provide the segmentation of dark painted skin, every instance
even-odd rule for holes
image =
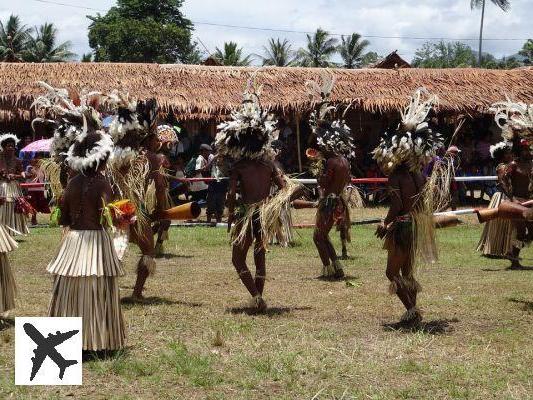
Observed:
[[[334,194],[341,196],[351,178],[350,171],[350,165],[346,158],[341,156],[326,153],[324,154],[327,159],[324,171],[318,178],[319,190],[321,198],[326,197],[330,194]],[[329,237],[329,233],[335,222],[333,216],[321,216],[317,219],[313,238],[323,265],[326,267],[337,260],[337,255]],[[344,234],[341,230],[341,240],[343,243],[343,256],[346,251]]]
[[[272,184],[275,184],[280,189],[286,186],[279,171],[272,162],[268,162],[251,160],[243,160],[238,162],[233,166],[230,179],[230,185],[228,197],[228,207],[229,211],[228,226],[229,231],[234,218],[234,212],[238,185],[242,202],[246,205],[254,204],[263,201],[268,198]],[[254,297],[263,293],[266,269],[265,260],[265,249],[262,242],[262,234],[260,230],[252,229],[252,232],[249,231],[242,245],[237,244],[232,247],[232,261],[234,266],[239,274],[241,280],[249,292]],[[256,268],[256,278],[254,279],[246,263],[247,254],[255,239],[254,260]]]
[[[391,173],[388,182],[391,204],[386,217],[382,223],[378,225],[376,233],[378,237],[384,237],[391,224],[395,221],[397,217],[407,215],[413,210],[420,193],[425,183],[425,177],[419,172],[410,172],[406,166],[400,166]],[[412,258],[410,253],[399,247],[388,250],[386,275],[389,280],[398,282],[400,276],[400,272],[405,276],[409,275],[412,270]],[[416,306],[416,291],[409,291],[404,287],[398,286],[397,295],[407,310]]]

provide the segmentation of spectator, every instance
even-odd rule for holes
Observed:
[[[212,148],[207,144],[201,144],[200,146],[199,153],[196,159],[195,166],[195,171],[194,178],[201,178],[205,175],[209,173],[209,165],[208,161],[210,153],[212,152]],[[191,183],[190,188],[191,197],[193,201],[201,202],[205,202],[207,195],[208,185],[203,181],[197,181]]]
[[[188,183],[183,181],[179,180],[185,178],[184,167],[185,165],[183,157],[179,156],[174,161],[173,169],[175,172],[175,177],[179,179],[170,180],[169,194],[174,205],[178,205],[180,203],[179,196],[183,194],[187,197],[189,189]]]
[[[225,170],[224,165],[225,161],[221,155],[215,155],[211,161],[211,177],[217,180],[210,181],[208,185],[207,202],[207,222],[210,223],[214,215],[217,223],[221,223],[225,205],[227,191],[229,183],[227,179],[219,179],[225,176],[223,172]]]

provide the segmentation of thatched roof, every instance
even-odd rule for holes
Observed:
[[[125,91],[138,98],[156,97],[165,111],[174,111],[178,117],[186,119],[197,118],[201,119],[218,118],[240,104],[242,92],[249,76],[258,69],[249,67],[231,67],[141,64],[95,63],[15,64],[0,63],[0,116],[30,119],[29,108],[35,97],[43,92],[35,82],[43,80],[57,87],[97,90],[107,92],[116,88]],[[375,69],[348,70],[344,69],[332,69],[337,82],[332,95],[333,101],[354,102],[354,107],[367,111],[393,111],[405,106],[409,96],[416,88],[424,86],[439,96],[441,110],[455,112],[486,112],[490,103],[504,99],[506,94],[516,100],[533,103],[533,69],[502,70],[464,69],[412,69],[393,70]],[[310,109],[311,102],[303,86],[306,80],[319,79],[319,70],[311,68],[291,68],[267,67],[259,72],[257,81],[264,85],[262,100],[264,106],[275,110],[304,112]]]
[[[371,67],[376,68],[383,68],[387,69],[402,68],[411,68],[411,65],[406,61],[397,53],[397,49],[391,53],[387,55],[384,59],[378,62]]]

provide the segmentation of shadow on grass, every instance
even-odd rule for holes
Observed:
[[[349,275],[345,275],[345,276],[341,278],[318,276],[314,278],[307,278],[309,279],[322,281],[327,282],[342,282],[356,280],[361,278],[359,276]]]
[[[508,300],[513,303],[515,303],[523,305],[523,310],[526,311],[533,311],[533,301],[524,300],[516,298],[509,298]]]
[[[182,255],[170,253],[162,253],[155,258],[158,259],[164,259],[166,260],[178,258],[187,259],[191,259],[195,257],[191,255]]]
[[[459,319],[453,318],[455,319],[442,319],[427,321],[423,321],[415,325],[411,324],[407,324],[402,322],[392,323],[386,323],[382,325],[385,331],[396,331],[404,333],[411,333],[420,332],[434,335],[445,334],[452,332],[453,330],[451,323],[457,323]]]
[[[294,311],[306,311],[313,309],[310,307],[275,307],[267,308],[267,310],[263,312],[258,312],[255,308],[251,307],[235,307],[233,308],[227,308],[226,312],[233,314],[261,315],[272,317],[283,315],[290,313]]]
[[[14,326],[15,324],[15,320],[12,318],[1,318],[0,316],[0,332],[8,329]]]
[[[127,347],[122,349],[116,350],[87,351],[82,352],[82,363],[89,362],[95,362],[109,360],[117,359],[128,355],[131,347]]]
[[[148,297],[141,300],[135,299],[131,297],[125,297],[120,300],[123,305],[131,305],[129,306],[138,305],[182,305],[190,307],[201,307],[204,305],[201,303],[189,302],[177,300],[174,300],[156,296]]]

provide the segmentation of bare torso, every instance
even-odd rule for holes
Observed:
[[[532,162],[528,160],[529,161],[517,161],[514,165],[513,171],[510,175],[510,179],[513,191],[512,195],[519,200],[529,200],[531,195],[531,191],[532,167]]]
[[[87,175],[79,174],[70,180],[65,190],[61,204],[61,225],[68,226],[72,229],[77,230],[97,230],[102,229],[101,218],[103,205],[108,203],[112,197],[112,191],[111,187],[105,178],[100,173]]]
[[[278,181],[279,173],[273,163],[261,161],[244,160],[237,163],[234,167],[232,174],[232,180],[236,180],[239,184],[241,197],[244,204],[252,204],[260,202],[266,199],[270,194],[270,189],[273,182],[279,185],[283,185]]]
[[[346,158],[339,156],[328,158],[324,173],[319,178],[318,182],[323,195],[326,196],[333,193],[339,195],[343,192],[346,186],[350,181],[350,165]]]
[[[421,191],[425,183],[425,179],[421,172],[411,172],[405,167],[398,167],[389,177],[389,182],[391,206],[390,207],[389,212],[385,220],[386,225],[393,222],[396,217],[409,214],[413,209]]]
[[[6,177],[10,175],[14,175],[14,179],[21,179],[20,175],[23,171],[22,162],[17,158],[13,156],[0,155],[0,175]]]

